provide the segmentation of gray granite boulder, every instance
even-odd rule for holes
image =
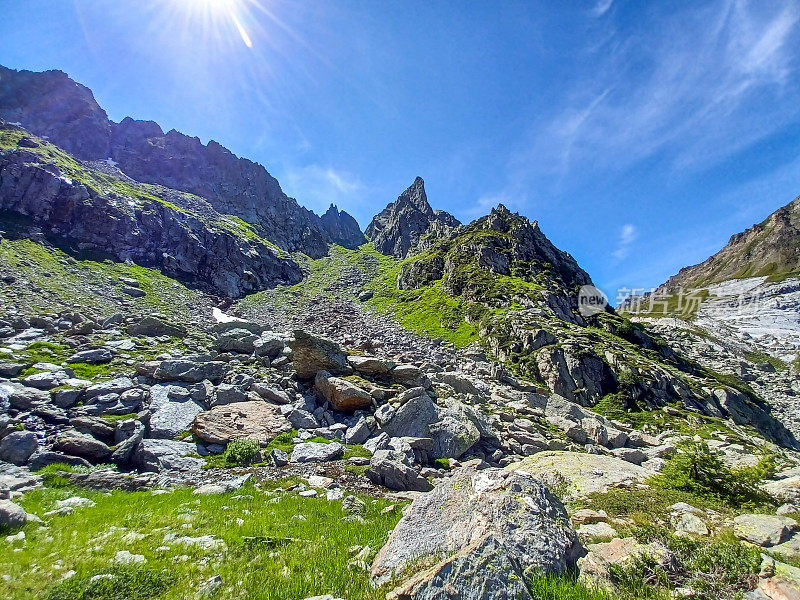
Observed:
[[[385,583],[394,577],[406,579],[394,592],[399,597],[445,600],[455,597],[466,600],[532,599],[524,580],[536,572],[563,573],[575,564],[581,548],[563,505],[544,485],[527,473],[488,469],[478,472],[467,468],[427,493],[417,496],[372,563],[371,576],[376,585]],[[433,566],[414,573],[412,569],[423,561]]]

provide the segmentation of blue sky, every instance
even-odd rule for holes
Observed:
[[[363,226],[419,175],[425,179],[430,202],[468,222],[501,202],[535,220],[558,246],[572,253],[613,300],[619,287],[651,287],[684,266],[699,262],[725,244],[729,236],[755,223],[800,193],[800,0],[648,2],[621,0],[405,2],[245,0],[3,0],[0,15],[0,64],[35,70],[60,68],[91,89],[114,121],[129,115],[226,145],[236,153],[263,163],[289,194],[319,213],[332,201],[355,216]]]

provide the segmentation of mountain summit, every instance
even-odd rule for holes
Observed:
[[[660,291],[672,291],[679,287],[687,289],[699,287],[731,280],[752,277],[766,277],[772,281],[779,281],[791,276],[800,275],[800,196],[773,213],[762,222],[732,236],[727,245],[718,252],[700,264],[684,268],[659,288]]]
[[[384,254],[404,258],[433,225],[442,225],[446,227],[454,227],[461,224],[456,218],[444,211],[434,211],[428,202],[423,179],[417,176],[414,183],[401,194],[396,201],[391,203],[374,218],[366,230],[367,237],[373,242],[375,249]]]

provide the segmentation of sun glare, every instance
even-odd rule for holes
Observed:
[[[193,20],[201,20],[205,26],[219,30],[222,27],[232,25],[238,33],[243,43],[249,48],[253,48],[253,42],[242,20],[241,15],[246,9],[246,0],[172,0]]]

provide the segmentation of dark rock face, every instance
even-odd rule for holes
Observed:
[[[375,216],[366,231],[367,237],[371,239],[376,249],[381,253],[403,258],[408,254],[410,249],[418,243],[420,239],[434,224],[447,227],[455,227],[461,223],[446,211],[434,211],[428,202],[422,178],[417,177],[413,184],[399,196],[397,200],[386,207],[382,212]]]
[[[200,140],[173,130],[165,134],[157,123],[126,118],[119,124],[110,121],[88,88],[78,84],[61,71],[34,72],[13,70],[0,66],[0,119],[19,123],[34,134],[47,137],[53,143],[83,160],[103,160],[109,158],[116,162],[124,173],[138,181],[161,185],[204,197],[218,213],[236,216],[254,225],[256,232],[286,251],[301,251],[315,258],[326,255],[330,237],[319,217],[285,194],[278,183],[263,166],[236,156],[213,140],[204,146]],[[353,236],[352,225],[346,218],[343,227],[349,236]]]
[[[235,155],[213,140],[204,146],[200,140],[172,130],[164,134],[157,123],[126,118],[120,124],[113,124],[110,145],[110,156],[127,175],[139,181],[157,184],[195,194],[204,198],[220,213],[234,215],[256,226],[256,231],[283,249],[290,251],[301,251],[315,258],[327,255],[328,237],[319,218],[312,212],[300,206],[283,192],[277,180],[269,174],[263,166]]]
[[[171,203],[152,202],[140,205],[115,193],[102,195],[92,188],[66,177],[55,165],[46,163],[37,154],[21,149],[0,154],[0,209],[28,217],[51,234],[76,245],[79,249],[103,252],[116,258],[158,268],[173,278],[199,283],[222,295],[237,297],[249,292],[271,287],[280,282],[295,283],[301,280],[302,274],[298,265],[288,258],[280,257],[274,248],[255,237],[250,238],[211,228],[205,221]]]
[[[21,122],[26,128],[40,136],[46,136],[66,151],[83,158],[105,158],[109,156],[111,131],[111,124],[105,112],[96,102],[91,90],[73,81],[62,71],[48,71],[41,73],[26,71],[17,71],[0,66],[0,118],[10,122]]]
[[[355,249],[367,241],[365,236],[361,231],[357,221],[345,211],[339,211],[335,205],[331,204],[328,210],[321,218],[322,225],[332,242],[351,249]]]

